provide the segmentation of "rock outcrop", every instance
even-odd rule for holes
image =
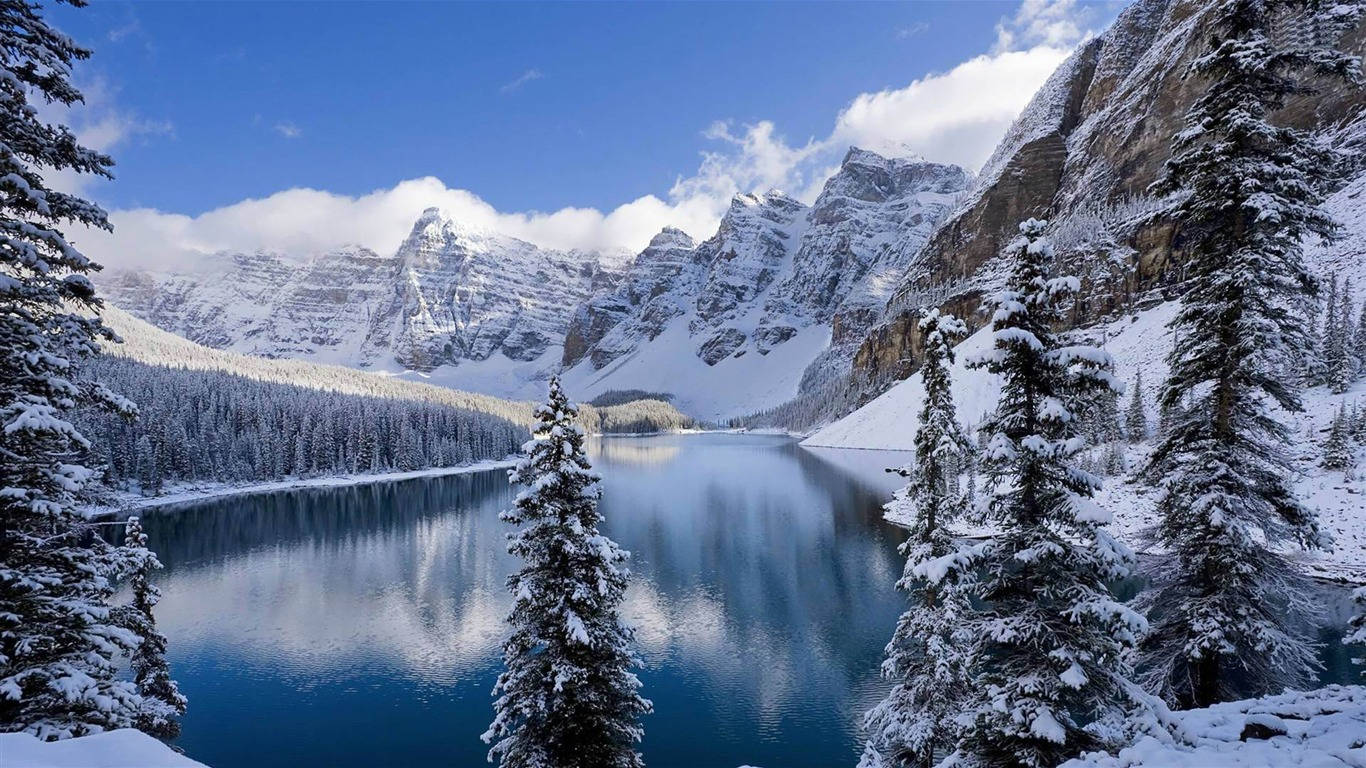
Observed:
[[[915,365],[913,319],[923,306],[948,306],[972,322],[980,294],[995,284],[994,259],[1015,234],[1018,221],[1033,215],[1059,223],[1106,208],[1137,207],[1169,155],[1170,140],[1203,85],[1187,75],[1191,61],[1204,50],[1209,4],[1193,0],[1139,0],[1124,10],[1109,31],[1083,45],[1053,74],[1018,119],[983,168],[971,192],[935,232],[908,265],[906,273],[853,357],[855,382],[869,397],[909,374]],[[1131,250],[1135,272],[1130,290],[1141,290],[1164,282],[1180,255],[1179,229],[1156,214],[1116,225],[1117,244]],[[1344,121],[1360,118],[1366,99],[1360,90],[1337,88],[1295,99],[1279,117],[1285,124],[1331,130]],[[1363,50],[1363,29],[1346,41],[1349,48]]]

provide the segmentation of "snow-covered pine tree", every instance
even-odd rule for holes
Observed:
[[[1290,542],[1313,548],[1326,543],[1313,513],[1298,502],[1289,481],[1295,476],[1283,450],[1291,436],[1267,405],[1300,410],[1297,382],[1285,365],[1308,338],[1297,299],[1314,289],[1301,255],[1301,240],[1309,235],[1334,236],[1335,224],[1319,207],[1324,180],[1335,177],[1343,157],[1307,132],[1273,125],[1270,118],[1289,96],[1307,90],[1299,78],[1310,73],[1360,82],[1360,60],[1333,48],[1361,14],[1361,3],[1311,0],[1220,0],[1212,6],[1210,48],[1191,65],[1207,90],[1192,105],[1155,192],[1178,193],[1171,212],[1182,228],[1190,279],[1172,327],[1178,338],[1160,400],[1170,407],[1189,396],[1194,406],[1173,419],[1146,470],[1161,487],[1158,523],[1148,532],[1148,543],[1169,554],[1147,569],[1150,587],[1140,600],[1153,626],[1144,641],[1139,664],[1152,691],[1184,706],[1204,706],[1220,700],[1253,696],[1308,682],[1317,666],[1302,578],[1281,548]],[[1311,30],[1290,48],[1274,45],[1270,31],[1278,14],[1303,12]]]
[[[1350,431],[1351,427],[1349,421],[1345,402],[1340,408],[1331,425],[1328,436],[1323,445],[1323,457],[1320,465],[1326,469],[1342,471],[1350,471],[1354,465],[1354,453]]]
[[[33,103],[71,106],[82,98],[71,82],[71,66],[90,53],[47,24],[37,3],[26,0],[0,1],[0,231],[0,731],[27,731],[43,739],[59,739],[132,724],[141,703],[133,684],[117,679],[116,655],[131,650],[136,637],[110,622],[111,576],[119,566],[114,549],[92,533],[77,506],[82,489],[94,473],[79,463],[89,445],[67,418],[79,403],[97,403],[131,414],[133,405],[82,375],[79,364],[98,351],[97,340],[115,338],[91,313],[100,303],[86,274],[98,268],[73,248],[58,228],[69,226],[109,229],[105,212],[81,198],[47,188],[45,179],[62,172],[108,176],[111,158],[81,146],[68,128],[43,121]]]
[[[167,640],[157,629],[153,611],[160,598],[160,590],[150,582],[151,573],[163,567],[155,554],[147,548],[147,539],[138,517],[130,517],[125,524],[124,556],[128,559],[128,581],[132,594],[132,603],[116,610],[120,624],[136,634],[140,639],[131,657],[130,667],[142,702],[135,724],[137,728],[153,736],[166,740],[174,739],[180,732],[179,717],[185,713],[187,700],[179,691],[177,683],[172,679],[166,658]]]
[[[1329,386],[1334,393],[1343,393],[1349,388],[1355,376],[1357,361],[1352,333],[1353,300],[1351,280],[1349,276],[1344,282],[1338,303],[1338,318],[1335,322],[1336,328],[1334,336],[1337,352],[1329,372]]]
[[[638,719],[652,708],[639,694],[640,682],[631,669],[640,664],[632,649],[633,633],[617,615],[629,574],[623,565],[629,555],[599,531],[599,475],[593,471],[583,447],[585,432],[575,423],[579,409],[566,398],[557,376],[550,381],[548,401],[536,409],[536,437],[523,446],[524,454],[509,479],[526,487],[502,518],[519,528],[509,536],[509,552],[522,559],[522,567],[507,580],[514,602],[508,620],[513,632],[504,645],[505,670],[496,683],[495,719],[482,738],[492,745],[489,756],[506,768],[637,768],[644,764],[635,746],[643,734]]]
[[[1136,699],[1125,658],[1146,626],[1143,618],[1113,597],[1107,584],[1130,575],[1134,555],[1103,528],[1111,516],[1091,499],[1101,479],[1074,466],[1071,459],[1086,446],[1076,412],[1099,387],[1121,388],[1110,373],[1111,360],[1103,350],[1087,344],[1067,344],[1052,330],[1062,305],[1079,286],[1074,277],[1046,278],[1045,269],[1053,258],[1042,221],[1032,219],[1020,224],[1022,236],[1007,249],[1013,264],[1007,288],[986,301],[992,310],[994,348],[968,364],[999,375],[1003,386],[996,410],[981,428],[990,435],[982,463],[988,483],[981,510],[986,522],[999,533],[988,544],[965,545],[946,561],[977,569],[974,594],[978,599],[965,627],[976,640],[969,653],[974,692],[964,711],[970,722],[962,733],[956,755],[965,765],[1051,767],[1103,743],[1089,724],[1119,716]]]
[[[1136,374],[1130,402],[1126,410],[1125,421],[1125,428],[1127,439],[1131,442],[1140,442],[1146,439],[1148,435],[1148,424],[1144,401],[1142,375],[1141,371]]]
[[[1323,336],[1318,333],[1310,333],[1306,339],[1304,345],[1299,351],[1298,365],[1301,386],[1315,386],[1327,380],[1327,369]],[[1303,307],[1305,323],[1308,328],[1315,329],[1319,328],[1322,309],[1319,292],[1302,295],[1299,303]]]
[[[1321,339],[1323,354],[1323,374],[1322,383],[1331,385],[1334,380],[1335,374],[1341,365],[1344,352],[1343,340],[1340,334],[1341,328],[1339,320],[1339,288],[1337,272],[1330,275],[1325,302]]]
[[[1096,392],[1091,396],[1089,406],[1084,409],[1080,417],[1086,427],[1088,441],[1094,445],[1105,445],[1122,440],[1124,436],[1122,427],[1118,393],[1108,387],[1101,391]]]
[[[961,516],[964,501],[958,490],[957,468],[966,462],[974,447],[958,421],[951,391],[950,365],[953,361],[952,343],[966,335],[966,326],[955,317],[930,308],[918,322],[924,358],[920,368],[925,394],[915,438],[915,461],[897,471],[909,480],[888,505],[898,519],[910,520],[909,535],[899,550],[907,559],[897,587],[907,593],[911,606],[901,615],[887,649],[881,673],[894,684],[887,697],[867,713],[864,724],[867,737],[860,768],[930,767],[936,754],[952,750],[956,742],[955,722],[968,686],[964,649],[971,643],[962,621],[970,606],[962,585],[971,575],[941,561],[955,550],[954,534],[948,526]]]

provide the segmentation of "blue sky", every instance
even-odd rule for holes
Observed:
[[[912,124],[925,109],[913,99],[894,109],[870,100],[861,124],[840,128],[839,118],[860,95],[892,94],[982,56],[999,70],[978,75],[1016,91],[1033,89],[1084,33],[1102,28],[1119,6],[1070,0],[978,1],[899,3],[399,3],[97,2],[87,9],[53,9],[57,24],[96,52],[77,74],[92,98],[75,125],[116,156],[117,181],[86,188],[99,202],[114,210],[144,209],[194,217],[299,187],[352,199],[428,176],[441,183],[410,193],[468,191],[454,206],[487,204],[471,217],[589,208],[607,218],[620,207],[647,197],[660,203],[637,224],[591,234],[582,222],[540,233],[531,219],[509,224],[517,234],[557,245],[634,245],[644,231],[675,214],[686,228],[705,228],[710,209],[734,192],[775,184],[809,197],[848,143],[870,143],[882,151],[912,152],[968,165],[979,164],[1007,122],[997,114],[957,129],[949,119],[937,136],[917,135]],[[936,103],[974,98],[946,80]],[[980,94],[1017,111],[1028,94]],[[236,247],[209,236],[194,248]],[[128,248],[165,247],[131,240]]]

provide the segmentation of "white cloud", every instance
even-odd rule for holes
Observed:
[[[914,154],[938,161],[955,163],[975,171],[984,163],[998,141],[1041,84],[1071,52],[1067,47],[1038,46],[1024,51],[1012,51],[980,56],[965,62],[944,73],[926,76],[902,88],[858,95],[838,116],[830,141],[840,145],[854,144],[883,154],[899,155]]]
[[[944,72],[927,74],[903,87],[856,95],[835,117],[829,135],[790,144],[770,120],[739,126],[726,120],[713,123],[701,135],[711,143],[692,174],[678,177],[665,196],[646,195],[608,211],[571,207],[552,212],[500,212],[470,191],[452,187],[433,177],[413,179],[356,198],[313,189],[290,189],[263,198],[244,201],[192,217],[146,209],[114,212],[116,235],[89,232],[79,244],[105,265],[179,267],[213,251],[266,249],[304,256],[348,244],[360,244],[383,254],[392,253],[423,209],[436,205],[464,223],[488,228],[553,248],[639,250],[663,225],[677,226],[697,238],[710,236],[735,193],[781,189],[807,202],[814,199],[850,144],[892,155],[916,155],[977,170],[1035,91],[1086,34],[1074,0],[1025,0],[1015,15],[1001,21],[994,51],[968,60]],[[534,68],[501,88],[505,94],[542,75]]]
[[[505,84],[500,87],[500,93],[507,94],[516,91],[529,82],[540,79],[545,75],[537,69],[529,69],[513,80]]]
[[[1086,30],[1093,17],[1094,8],[1078,4],[1075,0],[1023,0],[1014,16],[1000,20],[996,28],[997,40],[993,51],[998,52],[1016,50],[1023,46],[1071,47],[1090,33]]]
[[[604,214],[592,208],[566,208],[550,213],[501,213],[468,190],[450,188],[433,176],[405,181],[391,188],[356,197],[303,188],[286,190],[264,198],[247,200],[194,216],[144,209],[115,211],[110,215],[116,234],[90,230],[73,237],[78,248],[108,267],[191,269],[203,255],[220,251],[275,250],[301,258],[348,244],[359,244],[386,255],[392,253],[424,209],[437,206],[464,224],[487,228],[554,248],[639,248],[662,227],[673,224],[699,236],[709,235],[720,213],[713,198],[693,197],[667,202],[653,196],[644,196]]]
[[[302,136],[302,130],[294,123],[290,121],[283,121],[274,125],[273,128],[277,133],[287,139],[294,139]]]

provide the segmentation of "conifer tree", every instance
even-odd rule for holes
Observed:
[[[87,274],[99,268],[70,245],[60,229],[71,226],[110,229],[104,211],[79,197],[50,189],[44,180],[62,172],[108,177],[111,158],[81,146],[68,128],[41,120],[35,104],[74,105],[82,96],[71,83],[71,66],[91,53],[45,23],[37,3],[26,0],[0,1],[0,231],[0,731],[26,731],[44,739],[58,739],[131,724],[141,704],[133,684],[117,679],[116,655],[131,650],[135,637],[110,622],[111,577],[119,567],[114,548],[92,534],[76,504],[93,473],[79,462],[90,445],[68,419],[79,404],[97,404],[132,414],[133,405],[84,377],[79,365],[98,351],[97,341],[116,337],[90,314],[101,305]]]
[[[1306,338],[1297,361],[1300,369],[1300,382],[1302,386],[1314,386],[1327,380],[1327,369],[1323,336],[1319,333],[1310,333]],[[1322,310],[1320,297],[1321,291],[1301,296],[1299,304],[1303,307],[1306,326],[1311,329],[1319,329]]]
[[[142,704],[134,724],[138,729],[165,741],[179,736],[180,726],[177,719],[185,713],[187,700],[179,691],[177,683],[172,679],[165,655],[167,647],[166,639],[157,629],[153,610],[160,599],[160,590],[150,582],[150,573],[163,567],[156,555],[147,548],[147,538],[137,517],[130,517],[126,522],[124,546],[128,564],[132,603],[119,611],[120,623],[141,638],[132,654],[130,666]]]
[[[1125,426],[1127,437],[1130,442],[1140,442],[1146,439],[1148,435],[1148,425],[1144,401],[1142,376],[1141,371],[1136,374],[1131,400],[1126,411]]]
[[[1331,386],[1342,362],[1344,352],[1343,341],[1340,334],[1339,287],[1337,273],[1333,273],[1330,277],[1328,290],[1326,296],[1321,337],[1323,353],[1323,383]]]
[[[864,718],[867,737],[860,768],[931,767],[936,752],[951,751],[956,741],[955,721],[968,687],[964,650],[971,640],[965,636],[963,619],[969,608],[962,583],[970,574],[938,564],[955,549],[952,525],[963,513],[963,498],[958,491],[957,468],[971,456],[972,443],[958,422],[951,391],[950,367],[954,358],[952,343],[967,334],[965,325],[955,317],[930,308],[918,321],[924,360],[920,369],[925,395],[919,415],[914,462],[897,471],[909,480],[888,505],[898,519],[911,520],[909,535],[899,550],[907,559],[897,587],[907,593],[911,606],[899,618],[882,667],[883,676],[894,682],[891,692]]]
[[[1354,452],[1352,448],[1350,430],[1350,424],[1344,402],[1334,418],[1330,428],[1328,436],[1324,443],[1321,465],[1326,469],[1344,471],[1350,471],[1354,465]]]
[[[519,528],[509,538],[509,552],[522,559],[522,567],[507,580],[514,602],[508,620],[513,632],[503,647],[505,668],[496,685],[495,719],[482,738],[492,745],[489,756],[506,768],[636,768],[644,764],[635,748],[643,733],[637,719],[652,708],[639,694],[640,682],[631,670],[640,664],[632,649],[633,633],[617,615],[629,574],[623,564],[629,555],[599,531],[599,475],[593,471],[584,449],[585,432],[575,423],[579,409],[566,398],[557,376],[550,381],[548,401],[536,409],[536,438],[524,445],[524,454],[509,479],[526,487],[502,518]]]
[[[1044,276],[1053,254],[1043,235],[1046,223],[1032,219],[1020,224],[1022,236],[1009,247],[1013,266],[1007,288],[989,299],[995,347],[968,365],[1000,375],[1002,388],[996,410],[982,427],[990,436],[982,461],[989,486],[982,503],[985,520],[999,533],[988,543],[961,546],[951,562],[976,568],[974,612],[966,626],[975,639],[969,661],[974,688],[956,758],[968,765],[1050,767],[1104,744],[1091,724],[1118,716],[1136,700],[1125,658],[1145,626],[1143,618],[1112,597],[1107,583],[1128,576],[1134,555],[1103,528],[1111,517],[1091,499],[1102,481],[1071,462],[1085,446],[1077,409],[1100,388],[1120,388],[1110,373],[1111,359],[1097,346],[1064,343],[1053,330],[1063,304],[1080,287],[1076,278]]]
[[[1352,321],[1353,301],[1350,276],[1344,283],[1339,299],[1338,317],[1335,323],[1336,328],[1334,336],[1337,351],[1331,368],[1329,384],[1332,391],[1340,394],[1348,389],[1353,379],[1357,362],[1352,334]]]
[[[1303,578],[1281,549],[1286,543],[1318,548],[1327,542],[1312,512],[1295,499],[1285,447],[1291,434],[1267,406],[1299,411],[1298,382],[1285,365],[1309,338],[1295,299],[1314,289],[1301,255],[1301,240],[1311,235],[1332,237],[1336,226],[1319,208],[1323,180],[1335,177],[1343,157],[1307,132],[1273,125],[1271,117],[1291,95],[1306,91],[1298,78],[1310,72],[1359,82],[1360,61],[1332,48],[1361,14],[1359,5],[1308,0],[1220,0],[1212,6],[1209,48],[1191,67],[1207,88],[1190,109],[1155,192],[1180,193],[1170,211],[1182,228],[1190,281],[1172,325],[1178,339],[1159,400],[1170,407],[1189,396],[1194,405],[1172,421],[1147,470],[1161,488],[1158,522],[1148,533],[1148,544],[1170,554],[1147,570],[1150,588],[1140,601],[1152,624],[1138,664],[1153,692],[1184,706],[1204,706],[1222,700],[1262,694],[1309,682],[1316,665]],[[1276,45],[1271,30],[1278,14],[1305,11],[1312,30],[1290,47]]]

